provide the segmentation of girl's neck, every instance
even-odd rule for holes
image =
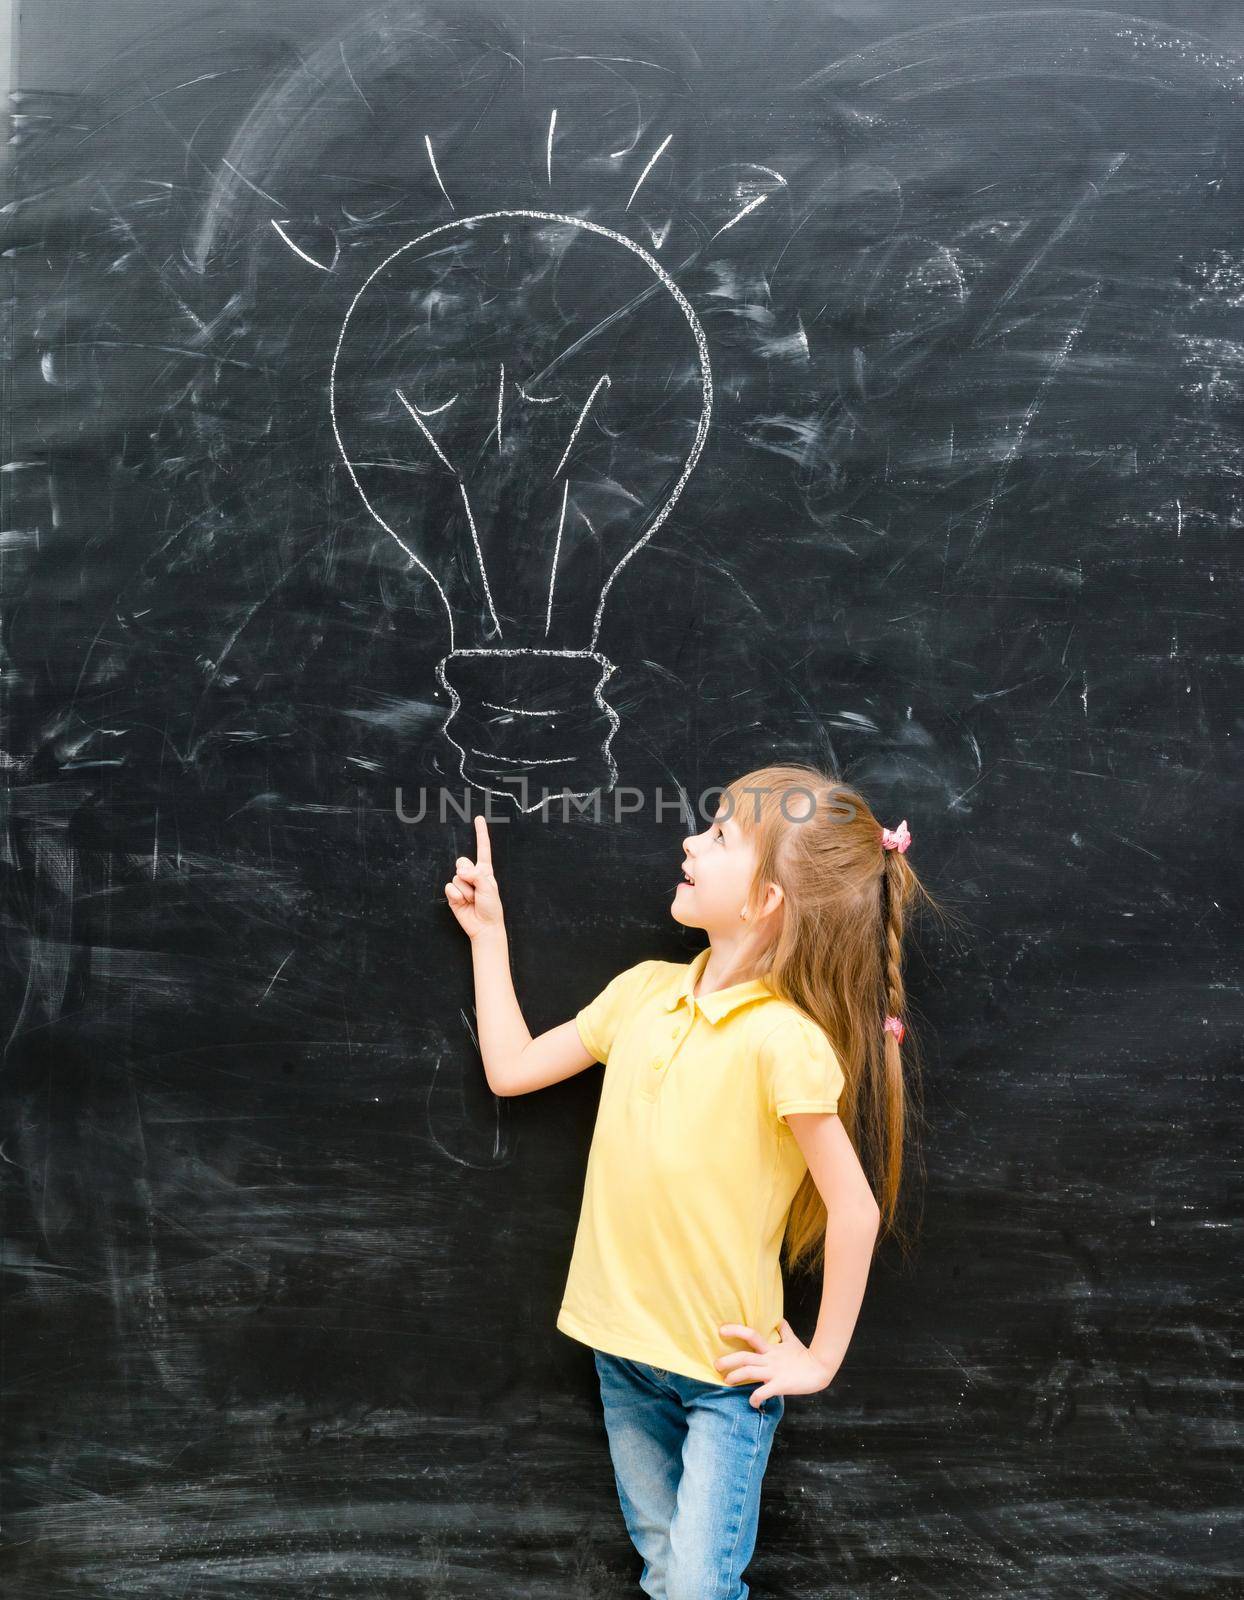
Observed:
[[[752,963],[743,958],[741,970],[731,970],[741,961],[743,940],[720,939],[710,942],[710,954],[693,990],[693,998],[701,998],[720,989],[733,986],[749,981],[751,975],[748,969]]]

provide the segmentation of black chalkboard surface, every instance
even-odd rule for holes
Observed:
[[[692,815],[676,802],[770,759],[820,761],[918,838],[912,859],[971,934],[922,944],[908,973],[927,1060],[920,1250],[879,1259],[851,1354],[831,1390],[790,1406],[773,1452],[751,1581],[760,1596],[1222,1597],[1239,1592],[1239,1496],[1227,1366],[1239,1288],[1229,1255],[1241,1015],[1239,828],[1244,42],[1236,10],[1196,0],[1128,6],[669,3],[457,5],[30,0],[16,15],[4,228],[10,334],[0,549],[4,779],[3,1326],[5,1592],[20,1596],[622,1596],[637,1593],[587,1351],[554,1330],[600,1079],[499,1102],[487,1091],[475,1043],[469,953],[441,891],[486,806],[522,1005],[533,1032],[565,1020],[627,964],[699,948],[667,913]],[[816,1314],[806,1285],[787,1304],[797,1329]],[[585,807],[540,804],[543,784]]]

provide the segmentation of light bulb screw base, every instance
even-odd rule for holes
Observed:
[[[453,651],[436,664],[437,678],[452,700],[442,733],[458,755],[460,776],[481,789],[511,798],[519,812],[531,812],[552,798],[586,796],[615,786],[618,771],[609,747],[621,720],[604,698],[601,688],[616,668],[602,653],[592,650],[524,648],[507,649],[477,648]]]

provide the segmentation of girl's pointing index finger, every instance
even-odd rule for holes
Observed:
[[[486,819],[481,813],[475,816],[477,852],[477,863],[491,867],[491,848]]]

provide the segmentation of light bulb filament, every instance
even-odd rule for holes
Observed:
[[[439,414],[453,405],[459,397],[456,393],[451,399],[434,408],[419,408],[411,403],[407,402],[419,416],[430,417]]]
[[[406,397],[398,387],[395,392],[438,457],[450,472],[457,477],[460,476],[440,448],[432,434],[423,421],[418,411]]]
[[[551,613],[560,547],[565,518],[568,493],[568,478],[563,485],[563,495],[556,539],[551,568],[545,627],[545,635],[549,634],[551,622]]]
[[[559,475],[570,454],[581,427],[600,389],[606,386],[611,387],[611,380],[607,372],[597,381],[582,408],[572,430],[567,446],[552,475],[553,479]]]
[[[488,605],[498,636],[504,635],[494,607],[477,531],[465,484],[459,475],[458,484],[462,500],[465,508]]]
[[[456,478],[466,514],[488,605],[498,636],[504,635],[494,606],[476,526],[465,485],[461,476],[451,464],[424,423],[417,410],[398,387],[394,389],[397,395],[441,461]]]

